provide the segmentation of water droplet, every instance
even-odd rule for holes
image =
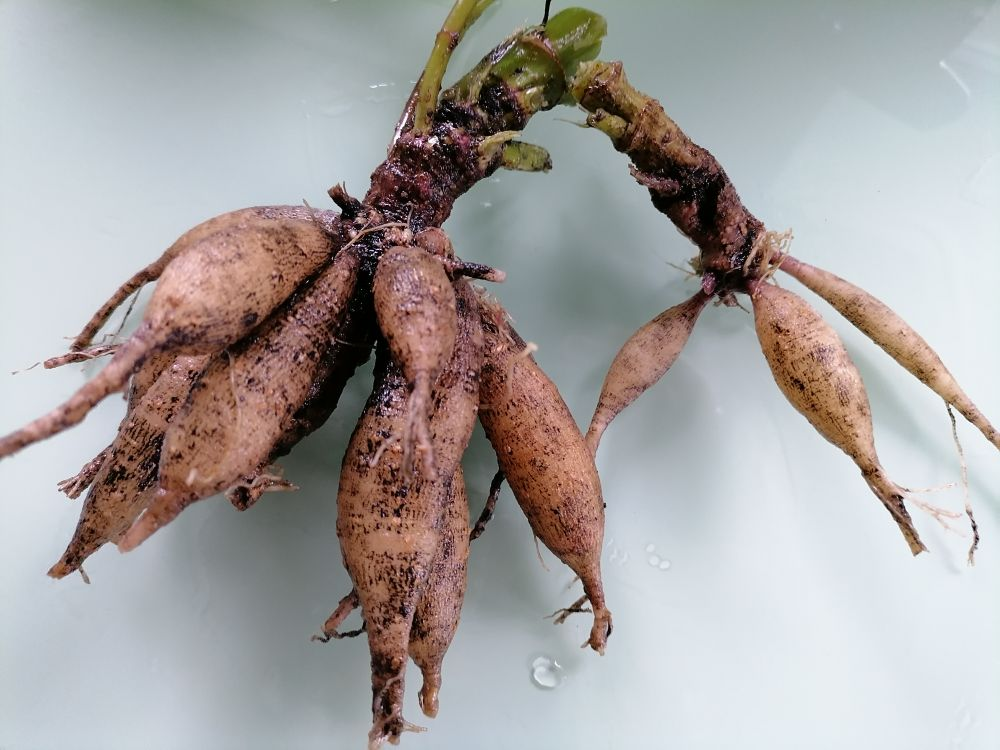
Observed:
[[[658,566],[660,570],[668,570],[671,566],[671,562],[668,560],[662,560]]]
[[[659,555],[655,554],[651,554],[648,558],[649,565],[656,567],[660,565],[661,559]]]
[[[543,655],[534,659],[531,664],[531,678],[533,683],[538,687],[542,689],[549,690],[555,689],[561,685],[565,678],[563,669],[559,663],[554,659],[548,656]]]
[[[652,553],[654,552],[656,548],[655,544],[651,543],[647,545],[645,549],[646,553]]]

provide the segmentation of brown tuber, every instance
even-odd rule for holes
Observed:
[[[480,422],[497,455],[500,467],[538,539],[579,577],[594,613],[594,622],[586,645],[603,654],[613,621],[605,602],[600,563],[604,532],[604,503],[593,455],[559,392],[533,359],[526,344],[509,325],[501,307],[484,299],[482,305],[485,350],[480,401]]]
[[[408,416],[401,436],[403,451],[403,470],[410,474],[414,448],[421,454],[423,471],[429,479],[436,476],[435,462],[428,427],[430,412],[432,384],[451,356],[456,333],[455,295],[441,260],[422,248],[409,246],[389,248],[380,258],[373,282],[373,298],[380,329],[385,337],[394,360],[399,364],[406,379],[409,392]]]
[[[734,306],[738,295],[750,294],[760,346],[782,393],[821,435],[848,455],[899,526],[913,555],[925,550],[904,504],[906,491],[887,478],[875,450],[869,401],[859,374],[834,330],[799,296],[770,283],[779,267],[820,295],[1000,447],[1000,437],[922,338],[883,303],[842,279],[787,255],[784,241],[748,210],[716,157],[688,137],[655,100],[630,86],[621,63],[586,62],[596,56],[605,27],[599,15],[574,7],[511,36],[444,93],[440,85],[451,51],[491,0],[456,0],[397,127],[385,161],[375,169],[363,201],[338,184],[328,192],[341,213],[294,206],[255,207],[224,214],[197,225],[119,287],[84,326],[68,353],[45,362],[51,367],[113,354],[105,368],[59,407],[0,440],[0,459],[76,424],[103,398],[128,386],[126,413],[111,444],[58,487],[72,498],[88,490],[73,539],[48,574],[63,578],[108,541],[130,551],[196,501],[222,492],[239,511],[250,508],[269,490],[294,488],[274,463],[331,416],[350,377],[376,351],[374,386],[346,447],[336,499],[336,534],[352,587],[323,626],[322,642],[365,633],[371,658],[372,714],[369,749],[416,729],[402,718],[407,661],[421,669],[420,708],[430,718],[438,714],[443,661],[457,631],[466,589],[471,539],[482,533],[505,478],[537,539],[581,579],[584,595],[555,619],[588,610],[594,617],[586,645],[603,655],[612,627],[601,571],[606,511],[594,456],[609,424],[674,365],[708,301]],[[506,274],[488,265],[458,259],[442,226],[460,195],[501,168],[545,172],[553,165],[545,149],[517,140],[533,114],[575,98],[588,113],[587,124],[602,131],[632,160],[632,174],[661,212],[700,250],[692,265],[701,278],[700,290],[639,328],[613,359],[586,436],[503,309],[468,279],[502,281]],[[471,533],[462,461],[477,417],[500,463],[484,513]],[[157,283],[137,330],[125,340],[93,340],[115,310],[152,281]],[[344,633],[340,625],[358,607],[363,626]]]
[[[280,439],[295,426],[295,413],[306,399],[337,332],[355,285],[360,260],[351,248],[341,252],[306,289],[261,326],[255,338],[247,339],[213,359],[194,385],[177,419],[165,433],[159,471],[159,488],[154,501],[119,546],[124,550],[132,549],[194,501],[217,493],[238,484],[244,476],[261,474]]]
[[[913,555],[926,550],[903,503],[905,491],[890,481],[881,466],[875,450],[869,402],[861,376],[836,333],[813,308],[795,294],[768,283],[759,283],[752,293],[756,332],[763,352],[779,387],[789,401],[823,437],[845,452],[857,465],[869,486],[896,521]]]
[[[186,234],[172,247],[139,328],[118,348],[108,365],[64,404],[0,440],[0,459],[76,424],[103,398],[123,388],[131,375],[151,356],[164,352],[193,355],[217,353],[245,336],[327,260],[335,248],[329,228],[308,208],[278,206],[246,209],[221,216]],[[103,322],[108,305],[116,306],[128,296],[119,291],[93,319]],[[74,345],[92,336],[90,324]]]

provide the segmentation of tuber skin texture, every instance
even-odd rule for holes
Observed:
[[[401,368],[410,390],[408,416],[402,436],[404,472],[411,473],[414,445],[421,454],[424,474],[430,479],[435,478],[436,472],[428,425],[431,399],[431,385],[451,357],[456,335],[457,321],[455,294],[450,280],[440,260],[421,247],[392,247],[381,256],[373,281],[373,294],[376,316],[393,358]]]
[[[980,429],[989,441],[1000,449],[1000,435],[949,374],[938,356],[904,320],[870,294],[825,271],[789,257],[786,248],[791,233],[773,233],[747,209],[718,161],[705,149],[694,143],[664,111],[660,103],[629,84],[621,62],[594,61],[581,63],[571,83],[571,94],[588,113],[587,125],[605,132],[616,148],[630,157],[632,174],[648,191],[654,206],[699,247],[699,255],[691,263],[701,278],[702,291],[733,307],[736,293],[750,293],[756,306],[777,314],[770,304],[779,295],[768,288],[762,298],[757,292],[778,268],[783,268],[833,305],[845,317]],[[865,413],[854,414],[868,435],[853,442],[827,434],[833,423],[813,416],[813,407],[800,401],[782,385],[793,404],[829,439],[856,459],[869,485],[894,516],[915,555],[923,548],[902,505],[902,491],[885,477],[871,447],[867,398],[858,380],[858,391],[847,400]],[[803,372],[804,382],[818,382],[829,373],[819,363]],[[972,526],[974,551],[980,537],[968,501],[965,509]],[[803,318],[825,326],[811,309]],[[787,304],[782,314],[796,315]],[[929,509],[940,521],[941,511]],[[780,385],[783,378],[774,370]]]
[[[371,747],[399,738],[406,725],[402,715],[403,682],[411,624],[437,547],[442,510],[449,483],[415,477],[411,486],[403,483],[401,447],[397,440],[385,447],[384,442],[399,434],[406,419],[407,385],[403,374],[383,354],[376,366],[383,370],[349,443],[342,467],[338,492],[337,533],[345,565],[357,592],[367,632],[371,659],[373,702],[373,725],[369,738]]]
[[[178,358],[170,352],[162,352],[148,358],[130,378],[128,387],[126,419],[122,424],[123,428],[128,418],[139,403],[141,403],[146,393],[157,381],[163,373],[173,365]],[[58,485],[59,489],[72,499],[76,498],[91,485],[100,470],[104,460],[112,449],[110,445],[84,466],[77,475],[62,481]],[[187,389],[176,394],[182,404],[191,385]]]
[[[785,254],[780,260],[779,268],[790,275],[829,303],[848,320],[901,365],[965,417],[972,424],[979,429],[990,443],[1000,450],[1000,434],[963,390],[930,345],[892,309],[866,291],[831,273]]]
[[[92,317],[71,344],[70,351],[80,351],[91,345],[95,336],[111,315],[131,295],[147,284],[159,279],[168,265],[179,256],[198,252],[197,247],[205,248],[203,241],[220,232],[229,231],[248,220],[262,217],[268,213],[287,211],[289,215],[297,214],[304,217],[305,213],[300,207],[256,207],[230,212],[213,217],[199,224],[186,232],[171,245],[158,259],[136,273],[122,284]]]
[[[925,550],[903,501],[905,492],[889,480],[881,466],[875,450],[869,402],[860,374],[836,333],[811,306],[795,294],[768,283],[759,283],[751,295],[758,339],[776,382],[788,400],[822,436],[846,453],[857,465],[869,486],[896,521],[912,553],[916,555]]]
[[[604,530],[604,503],[593,455],[559,392],[528,352],[527,346],[506,321],[506,315],[496,302],[481,300],[485,351],[480,397],[480,422],[498,457],[499,465],[537,538],[580,578],[595,615],[587,645],[602,655],[612,627],[612,616],[605,603],[600,564]]]
[[[423,682],[418,698],[421,709],[426,716],[433,718],[438,715],[442,663],[457,630],[466,588],[470,538],[468,503],[463,473],[459,467],[452,481],[443,512],[438,550],[432,564],[424,593],[414,615],[408,650],[410,656],[422,672]]]
[[[117,542],[154,497],[156,491],[157,471],[164,434],[190,390],[192,385],[209,360],[207,355],[177,357],[160,375],[154,384],[128,413],[97,474],[82,507],[80,518],[72,539],[62,557],[48,572],[51,577],[61,578],[78,569],[87,558],[107,542]]]
[[[360,605],[372,655],[373,717],[370,746],[396,741],[408,726],[401,716],[405,664],[411,652],[425,676],[420,705],[429,716],[436,712],[442,658],[456,630],[465,582],[469,527],[460,463],[478,413],[484,337],[478,299],[465,277],[501,281],[505,275],[487,265],[457,260],[441,227],[458,196],[500,168],[545,172],[552,164],[545,149],[516,140],[532,115],[562,102],[575,66],[597,53],[604,30],[603,18],[583,9],[570,9],[508,38],[447,92],[437,90],[453,45],[490,0],[457,0],[384,161],[375,171],[363,202],[352,198],[341,185],[328,191],[342,214],[295,207],[258,207],[216,217],[186,233],[159,258],[125,281],[80,332],[69,355],[51,360],[52,365],[114,353],[104,370],[60,407],[0,441],[0,458],[79,422],[103,398],[130,385],[128,413],[115,442],[64,486],[73,493],[94,482],[81,530],[52,574],[61,576],[107,540],[129,551],[194,501],[222,490],[237,508],[249,508],[265,489],[288,486],[270,464],[330,416],[346,381],[377,342],[376,385],[350,443],[341,471],[337,532],[355,591],[342,602],[331,622]],[[144,284],[158,282],[135,333],[124,341],[89,346],[110,315]],[[139,423],[163,382],[185,358],[198,358],[198,368],[170,400],[170,415],[158,424]],[[562,556],[585,573],[585,588],[597,611],[601,649],[610,625],[597,570],[579,544]],[[596,473],[590,490],[600,504]],[[410,471],[415,452],[423,471]]]
[[[442,522],[453,478],[474,426],[479,400],[479,384],[482,341],[473,293],[466,282],[458,283],[459,326],[452,359],[437,381],[430,430],[438,474],[434,480],[418,472],[409,477],[403,470],[403,448],[398,438],[408,417],[409,388],[404,374],[385,349],[378,354],[376,385],[348,445],[342,467],[338,498],[337,532],[345,564],[359,598],[372,656],[373,726],[369,739],[372,747],[397,739],[406,726],[402,716],[403,681],[413,619],[428,581],[439,546]]]
[[[374,342],[375,325],[370,292],[370,279],[359,273],[359,278],[343,319],[326,356],[321,359],[316,377],[303,403],[293,417],[286,431],[280,436],[266,463],[271,464],[291,451],[297,443],[323,425],[336,408],[346,385],[357,369],[369,359]],[[226,491],[226,497],[239,510],[245,510],[253,505],[263,493],[275,487],[260,481],[260,471],[243,478]]]
[[[217,353],[247,335],[330,257],[335,248],[329,229],[307,208],[282,206],[246,209],[228,214],[225,222],[212,221],[211,233],[194,232],[192,244],[177,251],[162,272],[140,325],[132,336],[121,344],[106,367],[59,407],[0,440],[0,459],[76,424],[104,397],[123,388],[130,376],[151,356],[164,351],[192,355]]]
[[[360,259],[352,249],[341,252],[309,286],[262,325],[257,333],[213,360],[195,383],[182,410],[165,434],[159,469],[159,487],[156,498],[118,546],[124,551],[134,548],[157,529],[172,520],[191,502],[217,493],[264,469],[282,436],[295,428],[294,415],[307,397],[338,330],[356,282]]]
[[[592,453],[596,454],[602,435],[614,418],[649,388],[659,381],[676,360],[687,341],[701,312],[711,296],[700,290],[687,301],[668,309],[636,331],[618,352],[605,378],[595,411],[585,437]]]

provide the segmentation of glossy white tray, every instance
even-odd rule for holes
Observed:
[[[967,541],[913,509],[930,552],[915,559],[849,460],[821,439],[781,397],[759,352],[748,313],[710,307],[674,370],[607,431],[599,459],[607,504],[605,582],[616,625],[605,657],[579,649],[590,623],[581,615],[559,629],[542,617],[576,598],[568,571],[544,551],[540,565],[528,525],[507,492],[485,537],[475,544],[463,623],[446,662],[439,718],[425,723],[416,706],[417,671],[409,681],[407,718],[431,730],[403,738],[406,748],[886,748],[994,750],[1000,740],[1000,455],[971,427],[960,425],[983,542],[975,568],[965,565]],[[449,2],[367,3],[361,0],[184,4],[8,0],[0,5],[0,433],[54,406],[95,369],[11,373],[59,351],[111,289],[193,224],[224,211],[253,204],[327,202],[325,190],[337,181],[362,194]],[[1000,5],[984,2],[926,4],[772,3],[755,6],[598,2],[610,26],[603,58],[624,58],[630,77],[722,162],[751,210],[776,229],[794,228],[793,253],[857,282],[885,300],[923,333],[986,413],[1000,420],[1000,294]],[[365,640],[319,645],[308,640],[349,587],[335,537],[335,491],[342,452],[370,383],[356,378],[331,422],[283,463],[300,492],[272,495],[243,515],[218,498],[198,504],[128,557],[106,547],[85,565],[93,583],[44,577],[72,534],[79,507],[54,488],[109,441],[123,412],[120,399],[108,399],[79,427],[0,465],[0,748],[363,748],[371,714]],[[654,209],[602,135],[572,126],[581,113],[564,109],[536,117],[524,137],[550,148],[556,168],[550,175],[499,173],[460,201],[447,227],[461,256],[505,268],[509,281],[495,289],[582,424],[588,420],[609,361],[634,329],[694,289],[679,269],[694,250]],[[944,407],[928,391],[819,302],[845,339],[868,382],[882,463],[898,483],[921,488],[958,480],[958,463]],[[542,4],[507,1],[476,27],[454,57],[454,75],[516,27],[538,21]],[[475,514],[496,466],[479,432],[464,462]],[[561,665],[554,690],[535,685],[532,664],[540,657]],[[929,501],[961,510],[960,491],[930,495]]]

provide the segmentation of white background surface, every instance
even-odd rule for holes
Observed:
[[[996,749],[1000,744],[1000,456],[971,427],[960,426],[983,543],[975,568],[965,567],[966,538],[944,532],[914,509],[930,553],[912,560],[897,529],[850,463],[782,400],[758,351],[749,314],[710,307],[674,370],[608,431],[599,458],[608,509],[605,581],[616,627],[605,658],[577,648],[590,626],[584,615],[557,629],[541,617],[575,598],[566,569],[546,554],[547,573],[538,562],[528,525],[507,493],[486,536],[474,546],[463,623],[445,665],[441,714],[426,734],[403,737],[406,748],[821,748]],[[8,0],[0,5],[0,431],[7,432],[64,399],[93,369],[9,373],[57,353],[116,285],[188,228],[211,215],[253,204],[326,202],[325,189],[339,180],[361,195],[449,3],[413,2],[167,3]],[[986,414],[1000,420],[997,372],[1000,314],[1000,7],[992,3],[770,3],[751,11],[726,4],[594,2],[610,23],[603,58],[624,58],[631,78],[723,163],[750,208],[772,228],[795,228],[794,253],[869,288],[921,330]],[[349,586],[334,535],[335,491],[342,450],[371,383],[356,378],[331,422],[283,463],[300,492],[272,496],[242,515],[220,499],[201,502],[127,558],[106,547],[86,564],[94,584],[44,577],[72,534],[79,508],[54,489],[110,440],[123,410],[110,398],[79,427],[0,465],[0,748],[362,748],[369,723],[368,659],[364,639],[321,645],[308,641]],[[694,289],[677,269],[694,251],[654,209],[602,135],[566,124],[582,116],[565,108],[536,118],[525,136],[550,148],[557,168],[550,175],[499,174],[461,199],[447,227],[461,256],[507,269],[509,281],[497,291],[582,424],[587,421],[613,353],[635,328]],[[823,306],[868,379],[882,464],[898,483],[921,488],[957,479],[957,461],[941,402]],[[542,4],[506,1],[468,36],[450,70],[456,75],[516,26],[537,21]],[[474,514],[496,465],[479,433],[465,461]],[[531,684],[529,664],[540,654],[559,660],[566,680],[550,692]],[[406,718],[422,723],[412,670]],[[953,490],[929,501],[960,509],[962,496]],[[672,565],[664,571],[647,563],[649,545]]]

